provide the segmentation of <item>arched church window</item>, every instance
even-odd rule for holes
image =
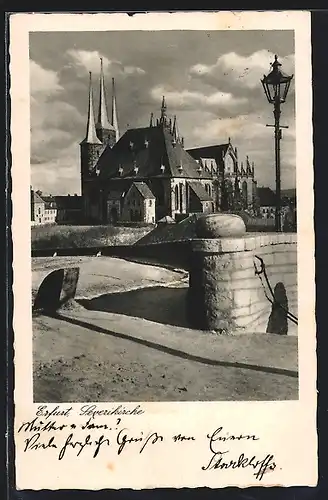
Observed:
[[[183,211],[183,185],[181,182],[179,185],[179,195],[180,209],[181,214]]]
[[[179,208],[179,189],[177,184],[175,187],[175,210],[178,210]]]
[[[225,173],[230,174],[232,174],[234,171],[234,161],[231,155],[230,154],[226,156],[225,161]]]
[[[247,182],[245,181],[243,181],[242,186],[242,193],[244,204],[247,205],[248,195],[248,191]]]

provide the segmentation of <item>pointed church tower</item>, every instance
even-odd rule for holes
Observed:
[[[165,96],[163,96],[162,100],[161,111],[160,124],[166,125],[167,121],[167,108],[165,98]]]
[[[87,123],[86,136],[80,144],[81,172],[81,178],[82,196],[85,190],[84,185],[85,181],[89,176],[93,169],[103,149],[103,145],[97,136],[95,124],[93,101],[92,82],[92,76],[90,71],[89,76],[89,89],[88,112],[88,118]]]
[[[172,134],[175,141],[178,142],[179,136],[178,138],[177,124],[177,120],[176,115],[174,115],[174,119],[173,126]]]
[[[99,99],[98,118],[96,126],[97,135],[100,141],[105,145],[109,144],[112,147],[116,142],[116,131],[112,124],[110,124],[108,117],[107,107],[105,86],[103,68],[103,61],[101,57],[100,81],[99,94]]]
[[[117,109],[116,98],[115,85],[115,81],[113,77],[112,80],[112,115],[111,124],[114,129],[115,129],[116,135],[116,143],[119,139],[119,129],[118,122]]]

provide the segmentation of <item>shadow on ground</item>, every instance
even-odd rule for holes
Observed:
[[[191,326],[187,319],[186,308],[187,294],[188,288],[167,288],[158,286],[158,287],[145,288],[131,291],[116,293],[102,295],[92,299],[79,299],[78,302],[84,307],[89,310],[107,312],[121,314],[128,316],[143,318],[150,321],[170,325],[189,328]]]

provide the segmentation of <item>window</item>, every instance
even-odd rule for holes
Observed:
[[[149,207],[153,206],[152,205],[152,200],[149,200]]]
[[[180,209],[180,213],[184,212],[183,211],[183,185],[181,182],[179,185],[179,193]]]
[[[225,172],[228,174],[232,174],[234,170],[234,161],[230,154],[226,157],[225,162]]]
[[[177,184],[175,187],[175,210],[178,210],[179,208],[179,189]]]
[[[41,208],[39,206],[38,213],[39,214],[41,214]]]

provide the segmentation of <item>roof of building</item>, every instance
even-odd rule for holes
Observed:
[[[119,200],[124,196],[124,192],[125,190],[121,189],[123,190],[111,190],[108,195],[109,199],[114,200]]]
[[[97,167],[99,170],[99,178],[117,178],[115,177],[143,179],[151,177],[211,178],[211,174],[204,170],[200,171],[199,166],[195,159],[183,148],[180,142],[173,143],[173,136],[167,126],[160,125],[151,127],[128,129],[115,145],[111,148],[107,147],[102,154],[99,159]]]
[[[215,158],[216,162],[220,169],[220,171],[223,166],[223,159],[231,145],[230,143],[220,144],[208,146],[193,148],[186,150],[194,159],[198,160],[206,158]]]
[[[199,162],[199,163],[209,170],[212,174],[213,171],[214,173],[217,172],[218,169],[216,161],[214,157],[212,158],[205,158],[201,157],[195,161],[200,161]]]
[[[132,186],[135,186],[143,198],[148,199],[155,199],[155,197],[154,195],[147,184],[143,182],[133,182]]]
[[[57,205],[55,201],[54,200],[46,201],[45,199],[45,209],[49,210],[50,209],[57,209]]]
[[[175,223],[175,221],[171,216],[167,215],[163,217],[156,222],[161,223],[165,223],[170,224]]]
[[[60,195],[56,195],[52,196],[45,196],[43,197],[44,201],[48,204],[53,203],[55,203],[57,209],[82,209],[82,196],[74,195],[68,195],[64,196]]]
[[[204,187],[201,183],[196,181],[192,182],[193,181],[188,181],[187,183],[198,198],[201,202],[212,201],[213,201],[213,199],[206,191]]]
[[[285,189],[281,190],[281,195],[282,197],[291,198],[296,198],[296,188],[291,188],[289,189]]]
[[[34,203],[45,203],[44,199],[37,193],[34,191],[32,191],[32,198]]]
[[[261,206],[275,206],[276,201],[275,198],[275,193],[271,188],[267,187],[258,187],[257,189],[257,193],[259,200],[260,207]]]

